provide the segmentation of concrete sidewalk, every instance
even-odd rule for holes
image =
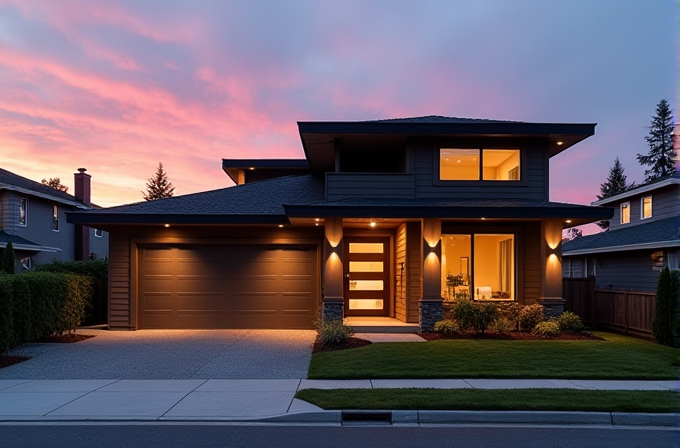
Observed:
[[[296,391],[303,389],[380,388],[505,389],[528,388],[560,388],[602,390],[666,390],[679,388],[677,381],[522,380],[457,379],[453,380],[360,380],[246,379],[224,380],[220,379],[150,380],[31,380],[9,379],[0,381],[0,422],[33,421],[242,421],[342,424],[348,412],[323,410],[306,402],[294,398]],[[372,412],[384,420],[389,413],[389,423],[414,424],[474,423],[591,424],[618,424],[656,426],[675,426],[678,422],[678,414],[637,414],[550,412],[405,411]]]

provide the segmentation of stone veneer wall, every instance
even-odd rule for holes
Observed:
[[[441,301],[420,301],[420,313],[419,317],[420,323],[420,332],[430,332],[434,330],[435,323],[443,319],[443,305]]]
[[[334,320],[343,320],[343,313],[344,305],[341,303],[335,303],[323,302],[323,317],[324,321],[329,320],[327,321]]]

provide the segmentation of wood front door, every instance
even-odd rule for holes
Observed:
[[[345,316],[388,316],[390,307],[390,237],[344,237],[344,282]]]

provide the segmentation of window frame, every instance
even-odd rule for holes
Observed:
[[[446,186],[494,185],[515,186],[528,186],[527,178],[528,176],[526,169],[526,155],[527,151],[525,146],[512,143],[505,145],[473,145],[457,144],[452,142],[452,144],[440,144],[436,145],[433,151],[433,185]],[[441,149],[478,150],[480,154],[479,165],[479,179],[475,180],[447,180],[441,179],[441,168],[440,164],[441,156]],[[484,152],[489,150],[515,150],[519,151],[519,162],[518,173],[520,178],[516,180],[509,179],[505,180],[496,179],[486,180],[483,177],[483,168]]]
[[[620,205],[620,224],[629,224],[631,220],[630,215],[630,201],[625,201],[627,202],[622,202]],[[624,221],[624,206],[626,206],[627,212],[627,219],[628,220]]]
[[[28,210],[29,206],[27,197],[19,197],[19,203],[18,226],[23,227],[28,227]],[[22,208],[23,210],[23,223],[22,220]]]
[[[53,211],[52,222],[52,231],[55,232],[59,232],[60,228],[59,227],[59,207],[55,204],[53,204],[52,209],[53,207],[52,213]]]
[[[640,202],[640,220],[644,220],[652,218],[653,214],[653,204],[652,195],[648,195],[648,196],[641,197]],[[645,199],[649,199],[649,216],[645,216],[644,210],[645,211],[644,203]]]
[[[102,238],[103,236],[103,230],[95,228],[94,231],[94,236],[98,238]]]

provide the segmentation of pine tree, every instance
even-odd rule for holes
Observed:
[[[143,196],[146,201],[151,201],[159,199],[172,197],[175,189],[168,180],[167,175],[164,171],[162,163],[159,163],[158,167],[153,177],[149,178],[146,185],[147,189],[146,193],[143,193]]]
[[[650,170],[645,170],[646,182],[672,175],[675,170],[675,162],[677,155],[674,149],[674,136],[673,132],[674,128],[670,106],[666,100],[662,100],[657,104],[656,111],[656,115],[652,117],[649,133],[645,138],[650,149],[647,155],[637,154],[637,159],[640,164],[651,166]]]
[[[614,165],[610,168],[608,178],[600,187],[600,194],[596,195],[599,200],[614,196],[635,187],[635,182],[628,184],[626,175],[624,173],[624,168],[617,156]],[[609,220],[605,220],[597,223],[599,227],[605,230],[609,229]]]
[[[41,183],[44,185],[48,186],[57,190],[64,192],[68,192],[68,187],[64,185],[60,182],[60,178],[56,177],[54,178],[46,179],[42,179]]]

